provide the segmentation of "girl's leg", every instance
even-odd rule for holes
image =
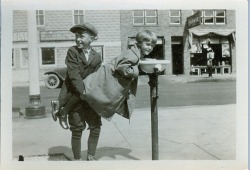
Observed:
[[[67,115],[71,112],[75,105],[79,103],[80,101],[80,97],[75,96],[77,95],[72,95],[68,102],[67,102],[65,106],[60,109],[60,117],[59,122],[62,127],[62,128],[67,129],[69,128],[67,121]]]

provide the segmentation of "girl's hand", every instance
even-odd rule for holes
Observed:
[[[161,64],[157,64],[153,67],[156,69],[158,69],[158,71],[162,71],[162,67]]]

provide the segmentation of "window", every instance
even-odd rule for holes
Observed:
[[[226,10],[215,10],[215,20],[216,24],[225,24],[226,23],[225,18],[226,18],[225,11]]]
[[[36,16],[37,26],[44,26],[45,25],[44,22],[45,24],[44,19],[44,10],[36,10]]]
[[[201,13],[201,24],[210,25],[208,24],[214,25],[214,24],[218,25],[222,24],[226,24],[226,14],[225,10],[202,10]],[[194,10],[194,13],[198,12],[196,11],[198,10]]]
[[[180,25],[181,23],[181,11],[179,10],[170,10],[169,12],[170,20],[170,24],[176,25]]]
[[[29,61],[28,48],[22,48],[21,51],[21,67],[23,68],[27,68],[29,64]]]
[[[42,62],[41,61],[42,65],[42,66],[51,65],[55,65],[55,48],[53,47],[49,47],[51,48],[41,48]]]
[[[84,11],[82,10],[74,10],[74,24],[80,24],[84,23]]]
[[[13,48],[12,51],[12,68],[15,68],[15,59],[14,52],[15,52]]]
[[[158,10],[134,10],[133,13],[133,25],[157,25],[158,20],[157,11]]]

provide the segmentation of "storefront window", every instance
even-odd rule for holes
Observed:
[[[21,55],[21,67],[23,68],[27,68],[29,64],[28,52],[28,48],[22,48],[21,51],[22,52]]]
[[[55,63],[55,48],[41,48],[42,58],[42,65],[54,65]]]

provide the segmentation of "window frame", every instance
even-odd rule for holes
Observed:
[[[29,63],[28,64],[27,66],[23,65],[23,51],[24,49],[27,49],[27,52],[28,52],[28,48],[20,48],[20,53],[22,54],[20,56],[21,58],[20,58],[20,68],[28,68],[29,67]],[[29,53],[28,53],[28,59],[29,59]],[[30,62],[28,61],[28,62]]]
[[[36,10],[36,25],[39,27],[44,27],[45,25],[45,10]],[[37,19],[42,16],[43,18],[43,24],[40,24],[40,20]],[[44,12],[42,13],[44,14],[39,14],[40,11]]]
[[[169,17],[170,25],[182,25],[182,15],[181,10],[169,10]],[[173,23],[171,22],[171,18],[179,18],[179,23]],[[171,11],[178,11],[179,13],[179,15],[177,16],[173,16],[171,15]]]
[[[39,64],[41,68],[56,67],[57,65],[57,47],[53,46],[43,46],[45,47],[40,47],[39,50],[39,56],[40,54],[39,60],[40,58]],[[55,64],[47,64],[45,65],[41,63],[43,62],[42,49],[44,49],[45,48],[49,48],[53,49],[54,47],[54,56]]]
[[[215,16],[215,24],[218,25],[225,25],[226,23],[226,10],[216,10],[214,11],[215,15],[214,18]],[[219,18],[224,18],[224,23],[216,23],[216,19]],[[219,11],[223,11],[224,15],[225,16],[216,16],[216,12],[218,12]]]
[[[226,21],[227,17],[226,14],[226,10],[224,9],[202,9],[201,12],[201,24],[206,25],[226,25]],[[211,17],[213,18],[213,23],[205,23],[205,18],[208,18]],[[205,16],[205,11],[212,11],[213,15],[214,16]],[[218,18],[224,18],[224,23],[217,23],[216,20]],[[224,15],[225,16],[216,16],[216,13],[219,11],[223,11]],[[193,14],[196,13],[197,10],[193,10]]]
[[[133,26],[157,26],[158,24],[158,11],[155,9],[147,10],[143,9],[141,10],[132,10],[132,14]],[[155,18],[156,22],[154,23],[149,23],[145,20],[148,18]],[[143,15],[141,16],[135,16],[135,11],[142,11],[143,13]],[[143,20],[143,22],[141,23],[135,23],[135,18],[142,18]],[[155,15],[149,16],[151,15],[147,15],[147,11],[154,11],[155,13]]]
[[[12,69],[15,69],[16,68],[16,64],[15,59],[16,57],[15,52],[15,48],[12,48],[12,62],[13,66],[12,64]]]
[[[79,16],[83,16],[83,24],[85,20],[85,11],[83,10],[74,10],[72,11],[73,21],[73,25],[81,24],[79,20],[80,20],[79,17]],[[76,15],[78,17],[77,21],[79,22],[77,23],[75,23],[75,19]],[[79,11],[82,11],[82,14],[79,14]],[[77,15],[76,13],[75,15],[75,11],[78,11]]]

